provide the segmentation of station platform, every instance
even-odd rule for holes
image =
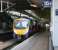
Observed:
[[[16,40],[14,39],[12,39],[10,40],[2,42],[4,41],[0,41],[0,50],[2,50],[7,47],[15,43]]]
[[[9,50],[48,50],[49,48],[49,32],[45,32],[43,33],[37,33],[26,40],[16,46],[15,46]]]

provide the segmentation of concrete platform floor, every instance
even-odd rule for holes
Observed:
[[[48,50],[48,46],[50,45],[48,45],[49,33],[47,32],[43,32],[45,33],[37,33],[28,39],[24,41],[16,46],[15,46],[10,50]]]
[[[0,41],[0,50],[2,50],[7,47],[13,44],[13,42],[14,44],[16,40],[14,39],[12,39],[4,42]]]

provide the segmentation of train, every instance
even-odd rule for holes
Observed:
[[[9,16],[6,12],[2,12],[2,14],[0,11],[0,39],[3,40],[4,38],[4,40],[8,39],[8,40],[13,38],[13,20],[10,15]]]
[[[12,31],[13,27],[12,29],[13,23],[13,18],[12,20],[11,16],[4,12],[3,12],[1,13],[0,14],[0,34],[4,34],[8,32],[12,32],[13,30]]]
[[[13,31],[16,36],[15,35],[14,37],[17,37],[15,36],[20,37],[20,39],[23,35],[25,39],[26,38],[27,38],[32,31],[31,29],[30,31],[30,25],[32,24],[30,19],[24,18],[16,18],[15,20],[14,18],[13,27]]]
[[[23,38],[27,38],[31,35],[36,34],[34,33],[40,32],[44,30],[45,30],[43,26],[41,27],[40,23],[39,25],[38,22],[33,20],[29,18],[25,18],[24,16],[24,18],[22,17],[20,18],[18,18],[14,19],[13,24],[13,28],[14,36],[12,37],[20,39],[19,38],[21,39],[23,36]]]

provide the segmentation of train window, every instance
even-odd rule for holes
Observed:
[[[24,20],[20,21],[16,21],[15,26],[16,30],[17,29],[27,28],[28,26],[28,21]]]

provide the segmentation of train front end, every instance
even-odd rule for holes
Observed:
[[[13,29],[15,34],[20,37],[26,35],[27,36],[28,35],[29,27],[29,20],[24,18],[19,18],[14,20],[14,23],[13,26],[14,24]]]

